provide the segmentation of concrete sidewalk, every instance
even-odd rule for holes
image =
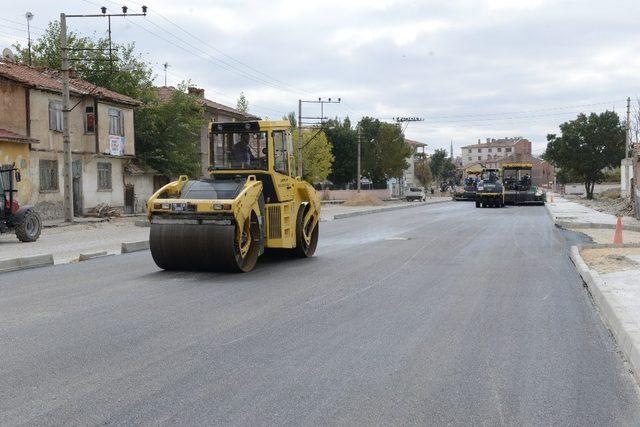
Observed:
[[[547,202],[546,206],[554,222],[559,226],[566,228],[614,228],[616,223],[616,216],[598,211],[567,199],[553,193],[554,203]],[[635,231],[640,231],[640,222],[634,218],[630,217],[622,217],[622,223],[624,229]],[[549,201],[551,193],[546,196]]]

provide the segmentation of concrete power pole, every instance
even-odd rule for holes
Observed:
[[[67,45],[67,36],[66,15],[63,13],[60,14],[61,40],[62,70],[62,93],[63,103],[62,107],[63,113],[63,159],[64,197],[63,207],[64,205],[64,217],[66,222],[73,222],[73,197],[71,176],[72,162],[69,122],[70,103],[69,86],[69,63]]]
[[[357,176],[356,180],[357,184],[357,192],[360,193],[361,189],[361,145],[362,135],[361,128],[359,125],[358,127],[357,151]]]
[[[298,129],[298,153],[297,172],[298,176],[302,179],[302,154],[303,150],[302,145],[302,101],[303,100],[299,99],[298,104],[298,121],[297,125]]]
[[[627,158],[631,157],[631,153],[630,148],[631,148],[631,144],[630,137],[631,139],[630,124],[630,103],[631,101],[629,96],[627,99],[626,126],[626,135],[625,140],[626,148],[625,152],[626,154],[626,158]]]

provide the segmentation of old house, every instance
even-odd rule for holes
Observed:
[[[29,186],[31,191],[25,191],[20,195],[21,203],[35,205],[45,219],[62,217],[64,190],[63,182],[62,89],[60,74],[56,71],[27,66],[4,59],[0,61],[0,128],[5,136],[0,136],[0,152],[4,158],[3,162],[12,160],[7,153],[12,153],[17,166],[22,168],[23,186]],[[72,108],[69,117],[72,157],[72,180],[74,196],[74,215],[81,215],[102,202],[121,209],[125,206],[124,166],[134,155],[134,139],[133,108],[141,104],[136,100],[95,85],[81,79],[70,78],[70,104]],[[29,151],[16,149],[16,144],[27,144]]]

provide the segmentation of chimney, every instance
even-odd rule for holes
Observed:
[[[195,87],[188,87],[188,92],[189,94],[202,99],[204,98],[204,89],[199,88]]]
[[[489,144],[491,140],[491,139],[487,137],[486,139],[486,143]]]
[[[482,139],[478,138],[478,144],[481,144],[481,140]]]

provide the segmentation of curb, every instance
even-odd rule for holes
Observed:
[[[411,208],[438,204],[452,202],[452,200],[441,200],[441,201],[413,203],[405,205],[383,208],[352,212],[340,214],[335,214],[332,219],[335,220],[367,215],[385,212],[398,210]]]
[[[599,223],[587,223],[577,222],[559,221],[555,221],[555,223],[558,227],[565,228],[576,228],[599,229],[615,229],[615,224]],[[622,228],[623,230],[640,232],[640,226],[636,225],[628,225],[622,224]]]
[[[149,247],[149,242],[147,239],[146,241],[130,242],[123,242],[121,245],[121,252],[122,254],[135,252],[140,251],[148,250],[150,246]]]
[[[102,252],[88,253],[81,253],[79,256],[78,261],[85,261],[101,257],[104,257],[109,256],[107,252],[108,251],[100,251]]]
[[[46,266],[50,266],[54,264],[53,255],[51,254],[47,254],[45,255],[41,255],[25,257],[18,258],[0,261],[0,272],[8,272],[26,269]]]
[[[587,248],[607,247],[609,245],[579,245],[581,246],[571,246],[570,257],[582,279],[585,283],[595,302],[606,327],[611,331],[619,347],[631,366],[631,369],[636,382],[640,384],[640,331],[636,330],[631,330],[625,326],[634,324],[627,318],[626,311],[624,307],[617,306],[613,300],[607,296],[608,292],[605,287],[604,283],[596,271],[589,269],[580,254],[580,249]]]

